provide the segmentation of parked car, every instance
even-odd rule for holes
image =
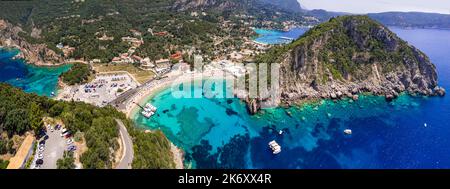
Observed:
[[[66,133],[65,136],[66,139],[71,138],[73,136],[69,133]]]
[[[69,131],[65,129],[63,129],[61,133],[61,137],[64,137]]]
[[[76,150],[76,146],[70,145],[72,146],[69,146],[67,150],[70,151],[75,151]]]
[[[43,159],[43,154],[41,153],[38,154],[38,159]]]
[[[38,166],[42,165],[44,161],[42,159],[38,159],[37,161],[36,159],[36,165],[38,165]]]
[[[49,138],[48,134],[47,136],[46,134],[43,139],[46,140]]]
[[[40,152],[43,152],[45,148],[43,147],[45,146],[40,146],[39,149]]]
[[[41,140],[39,143],[39,145],[45,145],[45,140]]]
[[[43,129],[40,129],[38,133],[37,138],[41,138],[46,135],[46,131],[45,128],[41,128]]]
[[[70,137],[66,142],[67,145],[69,145],[73,143],[73,141]]]
[[[67,132],[62,133],[62,136],[65,136],[71,134],[71,132],[69,131],[65,131]]]

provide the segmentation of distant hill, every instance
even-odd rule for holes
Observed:
[[[295,12],[301,12],[302,10],[302,8],[300,4],[297,0],[258,0],[263,3],[272,5],[277,6],[277,7],[286,11]]]
[[[174,2],[174,7],[179,10],[186,10],[196,8],[209,9],[214,8],[212,9],[217,9],[230,11],[231,8],[236,9],[243,9],[243,8],[247,9],[251,7],[258,8],[271,8],[276,11],[277,10],[292,12],[301,12],[302,10],[300,3],[296,0],[178,0]],[[266,6],[268,5],[276,6],[274,7]],[[265,7],[261,7],[262,4]]]
[[[386,25],[391,26],[405,27],[422,28],[433,28],[446,29],[450,29],[450,15],[444,14],[429,13],[411,12],[388,12],[384,13],[368,14],[368,16]]]

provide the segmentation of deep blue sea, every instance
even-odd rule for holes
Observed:
[[[288,39],[285,39],[288,38],[296,39],[302,35],[307,31],[308,31],[308,28],[294,28],[290,30],[285,32],[285,31],[274,30],[262,29],[258,28],[253,30],[257,33],[258,36],[254,39],[254,41],[265,44],[280,44],[289,43],[292,41]],[[286,38],[282,38],[285,37],[287,37]]]
[[[0,82],[5,82],[17,87],[21,88],[25,91],[31,93],[35,93],[39,95],[46,96],[50,96],[52,92],[57,93],[57,84],[59,75],[69,69],[71,65],[67,65],[55,67],[40,67],[25,63],[23,59],[14,59],[12,58],[20,52],[16,49],[4,49],[0,48]]]
[[[316,103],[304,105],[300,107],[267,109],[255,116],[249,116],[243,103],[237,99],[175,99],[171,94],[170,89],[165,89],[149,98],[150,102],[158,107],[157,114],[148,120],[135,113],[134,120],[139,126],[148,129],[161,129],[168,137],[173,142],[186,151],[186,166],[194,168],[252,168],[256,169],[271,168],[294,169],[327,169],[332,168],[355,169],[367,168],[371,169],[392,168],[397,169],[420,168],[450,168],[450,96],[442,97],[413,97],[404,95],[389,103],[382,97],[370,96],[362,96],[359,101],[344,100],[336,102],[326,100]],[[437,67],[440,85],[450,90],[450,30],[435,30],[419,29],[409,30],[392,28],[398,35],[426,53]],[[282,147],[282,153],[273,155],[267,144],[272,140],[276,140]],[[353,130],[353,135],[345,135],[342,131],[348,128]],[[280,135],[279,130],[285,131]]]

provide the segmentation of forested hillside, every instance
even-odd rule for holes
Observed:
[[[22,135],[28,131],[36,133],[43,126],[42,118],[47,116],[61,119],[64,123],[66,127],[74,133],[79,132],[83,132],[88,149],[81,157],[83,168],[94,169],[99,169],[112,168],[112,154],[118,147],[117,141],[118,133],[118,128],[115,119],[119,119],[124,120],[127,124],[127,128],[135,144],[135,157],[133,167],[140,168],[173,168],[174,166],[169,140],[160,132],[152,133],[146,133],[135,128],[133,124],[126,118],[124,114],[109,106],[102,108],[80,102],[71,102],[57,101],[53,100],[33,94],[28,94],[19,89],[10,86],[6,84],[0,84],[0,132],[6,132],[8,137],[0,137],[0,154],[6,153],[7,151],[14,152],[10,145],[13,135]]]
[[[251,25],[258,27],[264,21],[269,21],[274,27],[278,27],[281,21],[292,20],[301,23],[311,22],[304,19],[304,13],[287,11],[261,0],[224,0],[202,1],[166,0],[87,0],[83,1],[61,0],[33,0],[31,1],[0,1],[1,10],[0,18],[19,26],[23,29],[21,36],[31,43],[45,43],[49,48],[59,51],[54,47],[58,44],[67,45],[76,48],[69,58],[100,59],[104,62],[109,62],[114,57],[128,50],[130,45],[122,41],[121,38],[127,36],[142,38],[144,42],[137,50],[137,54],[143,57],[150,57],[154,59],[167,58],[172,52],[194,48],[207,57],[212,55],[224,46],[214,45],[215,40],[223,39],[228,46],[239,47],[243,36],[251,35]],[[225,21],[230,21],[234,24],[229,27],[224,25]],[[104,35],[109,40],[100,40]],[[279,2],[281,8],[286,5]],[[140,32],[138,37],[134,31]],[[155,34],[163,31],[163,35]],[[245,25],[246,21],[250,25]]]

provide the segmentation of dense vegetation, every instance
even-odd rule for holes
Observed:
[[[33,130],[38,120],[42,120],[43,116],[48,116],[61,119],[69,130],[74,133],[78,131],[85,133],[85,138],[88,149],[80,158],[84,168],[111,168],[113,159],[112,153],[118,147],[117,143],[118,129],[115,119],[125,120],[128,124],[128,130],[135,144],[135,154],[137,162],[146,161],[146,163],[139,163],[138,168],[173,168],[173,162],[168,141],[161,133],[152,134],[152,133],[145,134],[141,131],[135,128],[131,122],[127,120],[124,114],[119,112],[110,106],[102,108],[80,102],[71,102],[57,101],[32,94],[25,93],[21,90],[6,84],[0,84],[0,131],[7,133],[10,139],[12,135],[23,135],[25,132]],[[11,141],[6,138],[2,137],[0,141],[0,149],[4,153]]]
[[[304,13],[284,11],[276,6],[263,4],[264,0],[229,0],[213,1],[218,4],[204,7],[188,6],[176,0],[160,0],[156,1],[140,0],[112,0],[108,1],[98,0],[81,1],[61,0],[35,0],[31,1],[4,1],[0,2],[2,9],[0,17],[16,25],[20,25],[25,31],[19,34],[30,43],[44,43],[59,54],[61,51],[55,47],[60,43],[76,48],[69,58],[99,59],[103,62],[108,62],[121,53],[127,52],[131,44],[122,41],[122,37],[129,36],[144,40],[144,44],[138,48],[136,53],[142,57],[149,57],[153,59],[166,58],[175,51],[189,51],[194,50],[198,53],[202,53],[206,57],[211,57],[222,47],[239,47],[243,36],[251,36],[251,31],[245,21],[256,27],[263,27],[262,21],[271,21],[271,27],[281,27],[280,22],[288,20],[292,20],[302,23],[309,24],[303,17]],[[222,24],[227,20],[235,24],[233,27],[223,27]],[[213,41],[219,38],[223,39],[223,43],[215,44]],[[108,40],[99,40],[104,35],[112,38]],[[166,32],[166,35],[153,35],[159,32]],[[190,14],[197,10],[199,15],[195,16]],[[138,31],[142,35],[135,35],[134,31]],[[232,4],[233,6],[225,7],[219,5],[227,5]],[[247,15],[242,17],[236,15]]]
[[[5,161],[0,159],[0,169],[6,169],[9,163],[9,161]]]
[[[161,169],[176,168],[173,160],[173,155],[170,151],[170,144],[169,142],[161,131],[155,131],[151,134],[142,132],[141,130],[135,128],[133,124],[130,120],[125,120],[127,121],[123,123],[126,125],[128,131],[133,138],[134,148],[134,159],[132,164],[132,168],[136,169],[140,169],[153,168]],[[151,151],[153,153],[147,153]]]
[[[194,46],[208,54],[212,54],[212,50],[204,46],[212,41],[212,36],[223,36],[227,34],[218,27],[217,18],[209,19],[201,19],[193,17],[186,13],[180,13],[168,11],[174,0],[168,0],[155,1],[137,0],[126,1],[116,0],[109,1],[95,0],[83,1],[55,0],[12,2],[0,2],[3,10],[15,10],[0,12],[0,17],[6,19],[14,24],[22,25],[25,31],[21,35],[30,42],[39,43],[45,43],[53,50],[58,43],[75,47],[75,51],[69,56],[73,58],[98,59],[108,63],[114,57],[127,51],[130,45],[122,41],[122,37],[130,36],[140,38],[142,36],[134,36],[130,29],[141,32],[144,43],[137,51],[138,55],[154,59],[165,58],[169,56],[171,52],[184,49],[186,45],[190,47]],[[39,38],[30,37],[34,28],[41,30]],[[148,31],[149,27],[154,33],[161,32],[168,32],[165,36],[153,35]],[[104,35],[112,38],[112,40],[98,40]]]
[[[271,63],[281,63],[287,53],[296,48],[302,48],[305,52],[309,61],[314,61],[310,58],[318,58],[323,74],[326,69],[330,71],[334,79],[342,80],[350,78],[350,74],[353,79],[363,78],[370,73],[371,67],[366,64],[377,63],[381,64],[383,68],[382,72],[391,72],[398,66],[402,66],[405,56],[415,61],[415,57],[411,49],[406,42],[400,39],[393,33],[387,30],[385,34],[378,33],[384,26],[366,16],[341,16],[333,18],[329,21],[316,26],[307,32],[297,40],[287,45],[273,47],[267,53],[257,56],[256,61],[262,63],[262,62]],[[317,78],[322,82],[327,82],[328,78],[324,75],[322,78]],[[314,48],[309,48],[316,42],[321,42],[321,45]],[[394,41],[386,42],[383,35],[386,35]]]
[[[10,139],[6,136],[1,136],[0,139],[0,154],[5,154],[9,153],[10,154],[14,154],[16,151],[15,147],[14,149],[13,147],[14,143],[13,140]]]
[[[70,70],[62,74],[61,77],[64,83],[66,83],[70,85],[85,83],[87,82],[90,75],[91,74],[89,64],[77,63],[70,68]]]
[[[57,162],[57,169],[74,169],[75,167],[74,161],[75,161],[74,157],[73,156],[73,152],[69,152],[65,151],[62,159],[58,159]]]

